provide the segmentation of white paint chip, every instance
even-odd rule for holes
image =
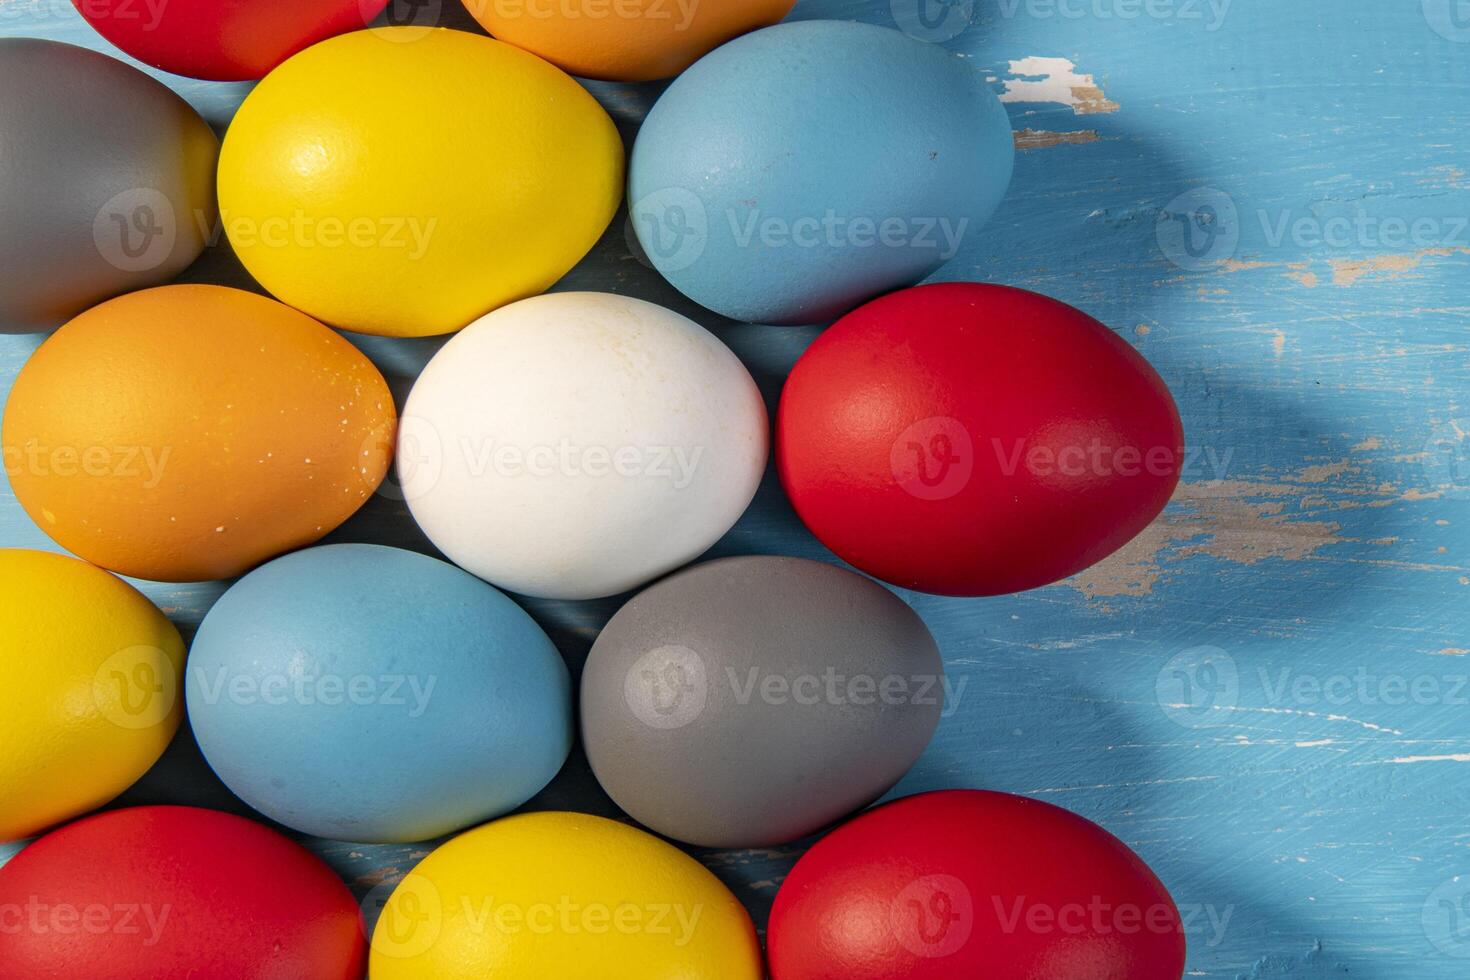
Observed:
[[[1029,57],[1009,62],[1009,73],[1015,77],[1005,80],[1000,99],[1003,103],[1054,103],[1068,106],[1078,115],[1118,112],[1120,106],[1108,99],[1091,75],[1078,73],[1074,63],[1064,58]]]

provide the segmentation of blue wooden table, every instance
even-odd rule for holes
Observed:
[[[1188,919],[1190,977],[1446,979],[1470,977],[1470,274],[1470,4],[1461,0],[881,0],[801,0],[794,16],[894,24],[962,53],[1008,104],[1021,150],[1010,196],[998,215],[937,278],[991,280],[1040,290],[1085,309],[1134,342],[1160,370],[1181,404],[1192,454],[1177,498],[1160,520],[1118,556],[1064,584],[1009,598],[967,601],[906,594],[934,628],[960,696],[924,759],[895,794],[966,785],[1031,794],[1079,811],[1123,837],[1163,876]],[[712,327],[751,367],[773,407],[784,375],[817,331],[729,324],[691,306],[629,252],[623,216],[562,287],[628,293],[668,305]],[[804,531],[769,476],[753,508],[715,551],[831,557]],[[121,803],[178,802],[241,809],[210,773],[187,735]],[[429,849],[309,841],[372,906]],[[800,847],[700,855],[764,922],[775,892]],[[0,0],[0,33],[52,37],[107,50],[63,0]],[[527,602],[576,669],[617,601],[578,604]],[[391,492],[379,496],[333,537],[432,550]],[[615,812],[579,754],[533,807]],[[360,340],[402,394],[439,342]],[[188,634],[226,584],[143,586]],[[222,130],[248,87],[164,77]],[[661,86],[592,85],[630,140]],[[7,490],[0,498],[0,544],[49,547]],[[224,246],[207,255],[185,278],[251,286]],[[0,337],[0,382],[7,387],[38,339]],[[442,22],[472,29],[456,0],[443,0]]]

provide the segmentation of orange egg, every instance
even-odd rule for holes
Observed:
[[[29,515],[59,544],[84,559],[127,575],[162,581],[196,581],[234,576],[275,555],[309,544],[334,529],[362,505],[387,473],[396,419],[391,393],[374,365],[345,339],[304,314],[263,296],[217,286],[172,285],[130,294],[102,304],[71,320],[47,340],[21,369],[6,407],[3,426],[4,460],[15,494]]]
[[[646,81],[676,76],[708,51],[744,33],[777,23],[793,9],[796,0],[463,0],[468,10],[492,36],[533,52],[576,76],[617,81]]]

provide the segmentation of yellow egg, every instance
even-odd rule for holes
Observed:
[[[731,893],[702,865],[662,840],[623,824],[582,813],[534,813],[499,820],[458,836],[432,853],[398,885],[384,906],[372,938],[370,980],[761,980],[761,951],[749,915]]]
[[[179,726],[184,648],[177,630],[142,594],[109,573],[70,557],[20,548],[0,550],[0,765],[0,842],[23,838],[102,805],[132,785],[160,756]]]
[[[390,336],[424,336],[454,332],[497,307],[544,291],[569,271],[605,231],[621,200],[625,152],[612,120],[589,93],[558,68],[512,45],[459,31],[403,27],[354,32],[311,47],[272,72],[247,98],[227,133],[220,161],[219,192],[224,228],[238,256],[253,275],[278,298],[338,328]]]

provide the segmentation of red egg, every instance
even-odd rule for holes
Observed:
[[[979,791],[944,791],[906,798],[871,811],[820,840],[796,865],[777,894],[768,932],[772,980],[1181,980],[1186,947],[1182,923],[1170,895],[1149,868],[1120,841],[1086,819],[1049,804],[1019,796]]]
[[[288,839],[247,819],[209,810],[161,805],[105,812],[60,828],[29,845],[0,870],[0,973],[7,980],[106,978],[110,980],[182,980],[187,977],[244,980],[359,980],[365,968],[365,944],[359,909],[347,888],[324,863]]]
[[[994,285],[948,282],[901,290],[851,312],[821,335],[798,362],[784,389],[779,409],[777,459],[782,482],[802,521],[835,553],[861,570],[899,586],[945,595],[997,595],[1043,586],[1081,571],[1123,546],[1161,513],[1179,480],[1184,440],[1178,411],[1163,381],[1140,354],[1099,322],[1074,308],[1035,293]]]
[[[259,79],[296,52],[329,37],[367,27],[386,7],[388,0],[72,0],[79,12],[95,29],[124,52],[145,63],[176,74],[210,80],[231,81]]]

